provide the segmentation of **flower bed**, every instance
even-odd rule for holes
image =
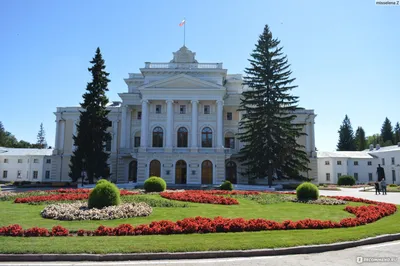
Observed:
[[[140,203],[134,203],[132,204],[128,203],[116,206],[111,206],[100,209],[93,208],[89,209],[86,203],[77,202],[77,203],[53,204],[45,207],[41,214],[42,217],[45,218],[59,220],[107,220],[127,218],[143,216],[149,216],[152,212],[152,208],[147,204],[142,202]]]
[[[160,196],[171,200],[185,201],[199,203],[219,204],[226,205],[236,205],[240,203],[235,199],[233,198],[228,198],[221,196],[213,195],[210,193],[205,193],[205,191],[186,191],[182,192],[164,192],[160,193]]]
[[[301,201],[296,198],[291,200],[293,201],[291,202],[295,202],[309,204],[329,205],[342,205],[346,204],[346,201],[337,199],[327,198],[318,198],[317,200],[313,200]]]
[[[82,236],[86,235],[105,236],[142,235],[169,234],[213,233],[222,232],[245,232],[271,230],[311,229],[338,228],[342,228],[358,226],[374,222],[397,211],[397,207],[393,204],[377,202],[358,198],[337,196],[336,199],[341,200],[371,204],[367,206],[348,206],[344,209],[356,216],[353,218],[345,218],[338,222],[307,219],[296,221],[287,220],[282,222],[271,221],[264,219],[252,219],[246,220],[242,218],[235,218],[233,219],[220,217],[216,217],[212,219],[203,217],[187,218],[175,222],[163,220],[161,221],[154,221],[149,224],[143,224],[135,227],[128,224],[123,224],[114,228],[110,227],[100,226],[94,231],[88,230],[78,230],[77,235]],[[47,236],[46,229],[42,228],[31,228],[24,231],[20,225],[13,225],[0,228],[0,235],[9,236]],[[63,235],[68,235],[68,230],[59,226],[60,227],[53,227],[52,232],[48,234],[54,236]]]

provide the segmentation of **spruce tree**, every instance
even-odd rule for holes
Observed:
[[[362,127],[358,127],[356,131],[355,138],[356,149],[359,151],[361,151],[367,148],[366,143],[366,138],[364,129]]]
[[[0,147],[5,147],[6,145],[6,132],[4,127],[1,121],[0,122]]]
[[[94,184],[94,179],[105,178],[109,178],[108,166],[107,161],[109,157],[109,153],[105,152],[105,145],[108,140],[111,140],[111,134],[106,131],[109,124],[109,120],[107,116],[110,111],[105,108],[109,101],[105,94],[108,90],[109,74],[105,70],[105,63],[103,59],[99,48],[97,48],[95,56],[90,63],[94,65],[87,70],[92,73],[92,81],[87,84],[86,91],[83,95],[84,100],[81,104],[83,111],[80,111],[80,119],[77,125],[77,135],[73,136],[74,144],[77,147],[70,159],[70,171],[69,175],[73,181],[77,181],[81,176],[81,172],[85,171],[90,184]]]
[[[248,89],[243,91],[238,111],[242,111],[243,115],[239,125],[238,139],[245,144],[239,153],[239,159],[246,170],[242,173],[250,179],[261,178],[268,176],[268,185],[271,186],[273,172],[280,171],[284,174],[310,170],[308,166],[309,160],[305,148],[296,141],[300,136],[305,135],[302,131],[304,124],[293,124],[295,117],[294,111],[301,109],[297,106],[298,97],[290,94],[291,90],[298,86],[292,85],[295,79],[290,77],[291,73],[287,58],[282,52],[279,40],[273,37],[268,25],[266,25],[249,59],[250,67],[246,68],[243,83]]]
[[[355,151],[356,149],[354,133],[352,127],[350,120],[346,114],[342,124],[338,132],[339,134],[339,140],[337,146],[337,150],[340,151]]]
[[[43,149],[47,147],[46,139],[45,138],[45,131],[43,126],[43,122],[42,124],[41,122],[40,127],[37,137],[37,143],[36,143],[38,148],[41,149]]]
[[[394,140],[395,138],[394,144],[396,144],[397,145],[400,141],[400,127],[399,122],[397,122],[394,129]]]
[[[388,146],[393,145],[393,140],[394,142],[393,135],[393,128],[391,124],[391,121],[386,117],[381,129],[381,139],[382,137],[383,146]]]

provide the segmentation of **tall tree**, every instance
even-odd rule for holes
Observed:
[[[286,174],[295,172],[311,170],[308,167],[309,160],[303,146],[297,143],[296,139],[304,134],[302,130],[304,124],[293,124],[295,117],[294,111],[301,109],[297,105],[298,97],[291,95],[290,91],[298,86],[290,85],[296,80],[291,75],[287,58],[282,52],[282,47],[279,47],[280,41],[273,37],[268,25],[266,25],[251,55],[250,66],[246,70],[243,84],[249,88],[243,92],[240,105],[238,110],[244,112],[239,125],[238,138],[245,144],[239,153],[239,159],[245,168],[244,174],[250,179],[268,177],[268,185],[271,186],[273,172],[280,171]]]
[[[400,141],[400,127],[399,122],[397,122],[394,129],[394,144],[398,144]]]
[[[366,142],[366,138],[364,129],[362,127],[358,127],[356,131],[355,138],[356,149],[359,151],[361,151],[367,148]]]
[[[80,119],[77,125],[77,135],[73,136],[74,144],[77,147],[72,156],[70,162],[70,171],[69,175],[73,181],[77,181],[80,177],[82,171],[85,171],[90,184],[94,183],[94,179],[105,178],[109,178],[109,166],[107,162],[110,153],[105,152],[105,143],[111,139],[111,134],[106,131],[109,123],[107,116],[110,111],[105,108],[109,101],[105,94],[108,90],[109,74],[105,70],[105,62],[103,59],[99,48],[97,48],[95,56],[90,63],[94,65],[87,70],[92,73],[92,81],[87,84],[86,91],[83,95],[84,100],[81,104],[83,111],[80,111]]]
[[[352,127],[350,120],[346,114],[342,124],[338,132],[339,134],[339,140],[337,146],[337,150],[340,151],[355,151],[356,149],[354,133]]]
[[[367,142],[366,144],[368,148],[371,144],[375,147],[377,143],[378,144],[382,145],[382,141],[381,136],[380,134],[374,134],[371,136],[367,136],[366,138]]]
[[[381,134],[383,145],[384,146],[388,146],[393,145],[393,128],[391,124],[391,121],[386,117],[381,129]]]
[[[47,143],[45,137],[45,131],[43,126],[43,122],[42,124],[41,122],[40,127],[37,137],[37,143],[36,143],[39,149],[43,149],[47,147]]]
[[[6,132],[4,127],[1,121],[0,122],[0,147],[3,146],[5,146],[6,140]]]

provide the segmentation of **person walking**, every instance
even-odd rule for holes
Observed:
[[[377,196],[378,192],[380,194],[379,182],[377,180],[375,183],[375,190]]]
[[[387,185],[385,179],[386,178],[382,178],[381,183],[380,181],[382,192],[383,195],[387,195]]]

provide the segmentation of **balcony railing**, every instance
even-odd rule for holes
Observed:
[[[145,64],[145,68],[154,69],[222,69],[222,63],[154,63],[146,62]]]

